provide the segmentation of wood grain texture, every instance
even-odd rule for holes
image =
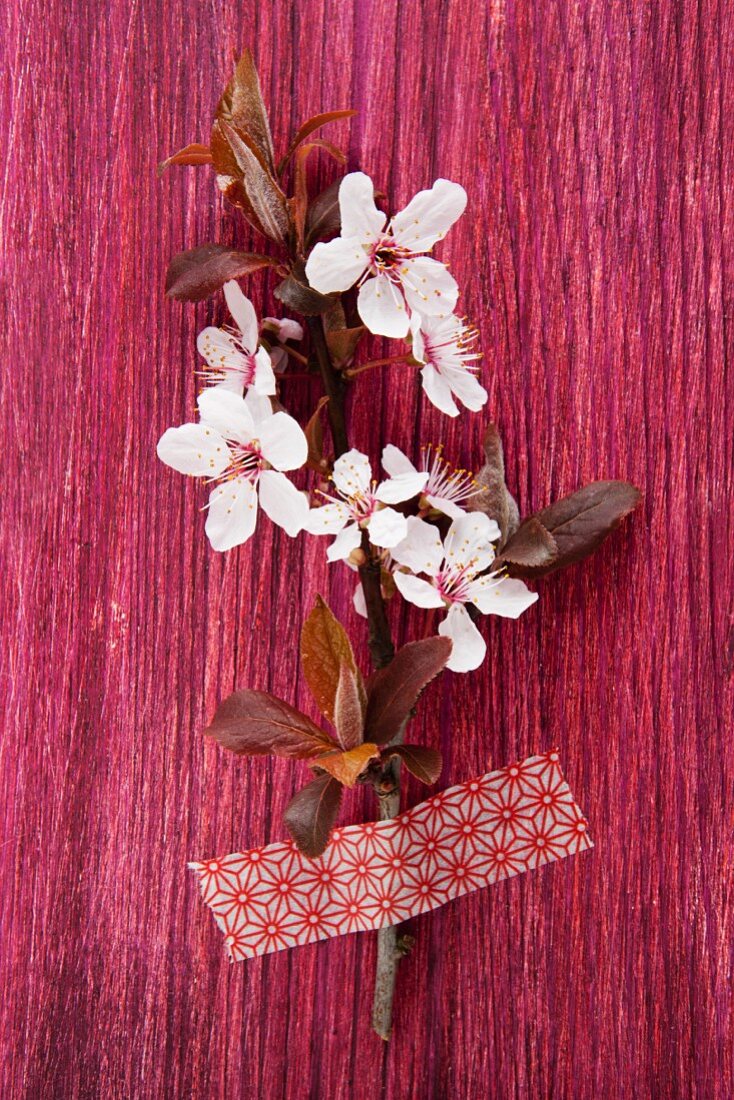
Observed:
[[[16,0],[0,13],[2,118],[7,122],[1,200],[3,378],[2,669],[0,963],[3,1097],[267,1098],[726,1098],[734,1094],[732,1004],[734,761],[732,750],[732,338],[734,254],[734,21],[724,1],[429,0],[113,1]],[[270,689],[307,708],[293,637],[318,591],[357,629],[346,571],[325,565],[323,540],[290,539],[264,524],[248,548],[218,557],[203,538],[202,491],[156,461],[156,437],[193,410],[196,330],[224,313],[221,300],[195,308],[164,302],[161,282],[170,255],[209,238],[246,245],[249,236],[220,205],[207,170],[179,169],[157,182],[155,162],[187,142],[203,137],[235,50],[254,45],[279,144],[308,113],[354,105],[361,114],[332,132],[398,204],[440,174],[468,188],[470,210],[442,246],[482,332],[490,409],[505,437],[510,485],[527,511],[594,477],[628,477],[645,491],[644,507],[591,563],[540,584],[541,600],[521,621],[486,624],[492,657],[480,674],[445,678],[423,705],[414,738],[442,745],[445,785],[559,743],[569,784],[593,823],[594,852],[464,899],[413,923],[418,945],[398,979],[395,1040],[386,1049],[368,1028],[376,938],[358,935],[231,967],[185,860],[279,838],[281,812],[302,776],[286,763],[231,759],[200,735],[219,698],[237,685]],[[398,371],[361,380],[352,404],[352,440],[375,457],[381,444],[444,439],[457,461],[477,465],[482,418],[448,422],[422,400],[412,379]],[[293,380],[283,397],[299,415],[313,407],[317,387]],[[418,621],[396,604],[390,615],[404,638]],[[373,810],[352,794],[343,819],[358,821]],[[265,275],[249,285],[273,307]]]

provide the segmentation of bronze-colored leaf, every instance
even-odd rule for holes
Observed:
[[[596,550],[603,541],[637,505],[642,497],[639,490],[629,483],[622,481],[600,481],[591,483],[539,512],[532,518],[547,531],[556,544],[557,552],[550,563],[535,566],[516,563],[515,538],[522,543],[527,537],[523,529],[531,522],[527,519],[500,556],[498,564],[505,564],[510,577],[537,577],[550,573],[584,559]]]
[[[243,176],[228,140],[222,130],[219,122],[215,122],[211,131],[210,145],[217,184],[227,201],[240,210],[253,227],[263,235],[268,235],[257,217],[244,188]]]
[[[257,71],[250,51],[246,48],[236,66],[235,71],[220,100],[216,110],[216,119],[234,126],[236,130],[247,135],[260,154],[264,164],[270,173],[274,173],[274,152],[267,112],[264,105]]]
[[[278,174],[282,172],[298,146],[308,137],[318,129],[327,124],[338,120],[355,116],[358,112],[354,110],[338,110],[315,115],[308,119],[299,129],[293,139],[285,155],[278,165]]]
[[[510,565],[513,569],[549,569],[558,557],[558,547],[552,535],[536,517],[530,517],[522,523],[493,564],[494,568],[504,565],[510,572]],[[518,575],[512,571],[513,576]]]
[[[326,847],[339,810],[342,794],[342,785],[328,773],[318,777],[296,794],[285,811],[284,822],[300,851],[310,858],[315,858],[322,854]]]
[[[329,400],[328,396],[324,395],[320,399],[314,412],[305,426],[304,431],[308,445],[308,452],[307,465],[314,471],[323,475],[329,472],[330,465],[323,455],[323,431],[321,421],[321,414],[322,410]]]
[[[443,669],[451,654],[451,642],[449,638],[436,636],[409,644],[400,649],[390,664],[373,674],[368,683],[368,698],[364,738],[381,745],[388,743],[399,734],[417,702],[419,695],[428,683]]]
[[[428,785],[435,783],[440,776],[442,765],[442,758],[439,750],[417,745],[398,745],[384,750],[383,756],[398,756],[412,774],[422,782]]]
[[[300,652],[304,674],[317,704],[323,715],[335,725],[335,703],[341,667],[345,664],[354,673],[359,685],[361,675],[357,669],[351,644],[344,629],[321,596],[317,596],[316,603],[303,625],[300,643]]]
[[[355,749],[363,740],[366,699],[361,678],[351,666],[343,662],[339,671],[339,676],[334,703],[334,722],[338,741],[345,750]]]
[[[352,361],[358,345],[367,330],[363,325],[356,327],[327,331],[325,335],[327,344],[335,367],[340,370],[350,365]]]
[[[202,300],[216,292],[227,281],[248,275],[269,266],[278,267],[277,261],[267,256],[240,251],[213,243],[203,245],[180,253],[170,262],[166,277],[166,293],[169,297],[180,300],[197,301]]]
[[[344,786],[350,788],[355,785],[359,776],[364,772],[371,760],[375,759],[380,756],[378,747],[373,743],[363,743],[352,749],[344,752],[335,751],[319,756],[314,762],[318,767],[324,769]]]
[[[160,163],[156,171],[160,177],[170,165],[186,165],[195,166],[213,163],[212,153],[208,146],[198,143],[191,143]]]
[[[285,702],[265,692],[246,689],[232,694],[220,704],[205,734],[213,738],[229,750],[240,755],[271,755],[301,759],[309,759],[320,753],[335,748],[332,739],[305,715]]]
[[[236,130],[226,122],[220,122],[221,130],[231,148],[242,178],[242,183],[249,202],[262,229],[269,238],[281,245],[285,244],[291,228],[289,211],[286,197],[264,163],[245,135]]]
[[[519,514],[517,504],[505,485],[505,468],[502,442],[496,424],[490,423],[486,430],[483,443],[485,455],[485,461],[476,478],[479,488],[476,494],[467,500],[466,507],[468,511],[481,511],[497,522],[501,533],[500,548],[517,529],[519,524]]]
[[[306,316],[316,316],[323,313],[330,308],[335,300],[335,295],[322,295],[309,286],[303,264],[294,264],[290,274],[274,290],[275,297],[279,299],[287,307]]]
[[[294,183],[294,192],[291,206],[296,233],[297,245],[299,252],[303,252],[304,244],[305,224],[308,206],[308,192],[306,176],[306,165],[308,158],[313,151],[318,148],[325,150],[340,164],[346,164],[346,156],[342,151],[330,143],[318,139],[299,148],[295,160]]]

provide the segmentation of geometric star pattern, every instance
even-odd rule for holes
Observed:
[[[313,861],[300,853],[291,839],[252,850],[188,864],[198,874],[203,898],[224,935],[227,950],[233,962],[335,936],[399,923],[472,891],[592,847],[585,820],[561,772],[557,750],[528,759],[445,790],[391,820],[334,828],[326,851]]]

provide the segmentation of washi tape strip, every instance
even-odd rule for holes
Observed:
[[[334,829],[324,855],[312,861],[300,853],[291,840],[188,865],[198,874],[204,902],[211,907],[232,960],[240,960],[352,932],[375,930],[425,912],[472,891],[592,847],[585,820],[563,776],[557,751],[550,751],[440,792],[390,821],[374,822]]]

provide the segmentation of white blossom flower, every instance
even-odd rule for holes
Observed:
[[[474,362],[481,358],[481,354],[472,350],[478,336],[478,331],[453,314],[447,317],[424,317],[413,315],[411,326],[413,337],[412,357],[424,364],[421,371],[423,389],[430,401],[445,414],[454,417],[460,413],[453,398],[457,399],[471,411],[477,411],[487,402],[488,394],[475,376]]]
[[[443,445],[434,446],[429,444],[421,448],[420,470],[419,471],[403,452],[390,443],[384,449],[382,455],[382,466],[391,478],[422,473],[426,476],[421,492],[421,502],[425,501],[428,505],[453,519],[465,514],[459,504],[480,491],[481,487],[470,472],[466,470],[453,468],[443,457]],[[384,484],[389,487],[390,481]]]
[[[269,353],[273,368],[276,373],[282,373],[287,364],[288,354],[284,347],[280,346],[289,341],[302,341],[304,334],[303,328],[297,321],[287,318],[264,317],[260,325],[260,333],[266,337],[274,336],[279,343],[271,347]]]
[[[251,389],[244,398],[219,386],[201,392],[198,401],[200,423],[188,423],[167,430],[158,443],[157,453],[161,460],[179,472],[218,483],[210,495],[205,529],[214,550],[225,551],[248,540],[255,530],[258,501],[271,520],[293,537],[304,527],[309,511],[307,497],[295,487],[282,471],[298,469],[306,462],[308,447],[306,438],[299,424],[285,412],[273,412],[270,400]]]
[[[464,606],[471,603],[483,613],[516,618],[537,600],[537,594],[529,591],[521,581],[484,573],[496,556],[492,542],[501,536],[497,524],[482,513],[463,514],[453,521],[443,544],[436,527],[414,516],[407,519],[408,531],[406,539],[391,550],[394,560],[410,569],[411,573],[395,572],[394,577],[396,585],[406,599],[420,607],[449,609],[437,632],[451,638],[454,647],[446,667],[458,672],[472,671],[481,664],[486,652],[486,644]],[[428,579],[417,576],[418,572],[426,574]]]
[[[426,255],[463,213],[468,198],[461,185],[439,178],[429,190],[419,191],[402,212],[395,215],[386,228],[387,216],[375,206],[373,182],[363,172],[345,175],[339,190],[342,235],[327,243],[317,243],[306,264],[306,274],[312,287],[322,293],[344,291],[359,281],[358,310],[363,322],[372,333],[392,337],[405,337],[409,330],[410,312],[415,311],[424,316],[445,317],[452,313],[458,297],[458,287],[446,266]]]
[[[371,467],[367,456],[353,449],[340,456],[335,462],[332,477],[337,496],[324,495],[330,502],[311,510],[306,527],[312,534],[335,534],[336,538],[327,551],[328,561],[344,560],[360,546],[362,530],[367,530],[372,545],[390,548],[405,539],[407,532],[406,517],[387,505],[408,500],[419,492],[426,478],[420,474],[407,474],[378,485],[372,478]]]
[[[223,287],[226,301],[236,327],[228,328],[207,327],[198,336],[197,347],[208,366],[202,373],[208,383],[220,386],[241,396],[246,388],[252,387],[261,395],[271,395],[276,393],[276,385],[270,356],[264,348],[258,346],[258,321],[253,305],[244,294],[236,281],[225,282]]]

